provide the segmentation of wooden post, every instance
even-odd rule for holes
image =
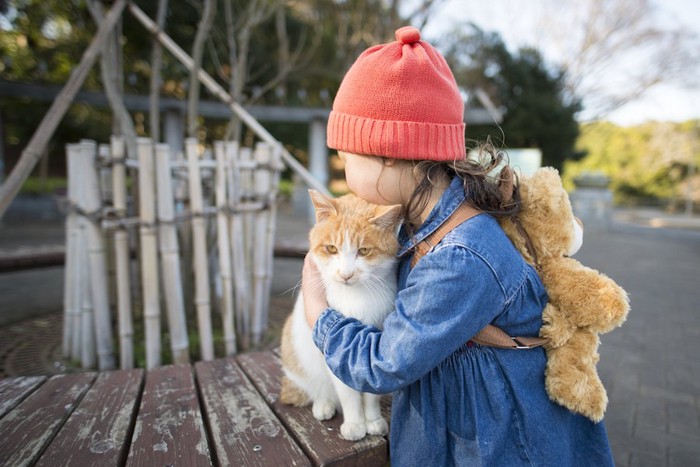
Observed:
[[[96,164],[97,148],[95,141],[84,141],[80,143],[82,156],[84,193],[83,208],[90,217],[86,223],[89,254],[90,291],[94,313],[95,332],[99,371],[115,369],[115,363],[113,349],[113,341],[108,289],[106,256],[104,244],[104,239],[98,217],[102,211],[98,169]]]
[[[68,186],[67,195],[70,208],[66,220],[66,242],[64,288],[64,319],[63,352],[66,358],[80,358],[80,318],[82,298],[81,288],[83,284],[80,278],[80,269],[81,249],[83,245],[80,241],[81,233],[81,222],[80,217],[76,211],[79,201],[79,191],[82,186],[79,175],[80,167],[79,163],[80,149],[77,144],[70,144],[66,146],[67,156]]]
[[[123,225],[114,230],[114,246],[116,277],[117,309],[118,318],[120,350],[120,365],[122,369],[129,369],[134,367],[133,342],[133,325],[132,316],[130,274],[130,257],[128,231]],[[111,143],[113,190],[113,205],[117,218],[122,219],[127,216],[126,169],[126,161],[125,146],[123,137],[112,136]]]
[[[161,347],[160,304],[157,243],[155,221],[154,156],[152,141],[143,137],[137,140],[139,164],[139,198],[141,251],[142,295],[146,345],[146,365],[148,370],[161,365]]]
[[[206,235],[206,224],[203,215],[204,209],[198,151],[198,141],[194,138],[187,138],[185,143],[188,161],[190,200],[190,207],[193,218],[192,223],[194,262],[195,260],[195,303],[197,311],[198,327],[202,360],[212,360],[214,356],[213,349],[213,342],[210,307],[209,274],[207,260]]]
[[[236,212],[242,201],[242,177],[240,163],[240,152],[238,142],[229,142],[226,146],[226,155],[228,163],[228,174],[227,178],[229,205],[232,211],[230,222],[230,234],[231,254],[236,302],[236,328],[242,348],[248,348],[250,327],[249,317],[250,301],[248,273],[245,260],[246,254],[246,249],[244,231],[243,216],[241,212]]]
[[[173,221],[175,212],[173,194],[170,148],[164,144],[156,144],[157,197],[158,201],[159,239],[163,278],[163,287],[165,295],[170,334],[173,363],[189,363],[189,344],[182,287],[182,282],[180,266],[179,248],[176,228]]]
[[[214,148],[216,159],[216,182],[217,230],[219,270],[222,288],[222,313],[226,356],[236,355],[236,336],[234,319],[233,292],[233,287],[231,269],[231,258],[229,240],[229,216],[226,210],[228,209],[226,162],[225,142],[217,141]]]

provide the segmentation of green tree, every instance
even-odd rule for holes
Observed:
[[[485,32],[473,25],[469,32],[451,35],[447,48],[446,57],[452,66],[458,83],[468,91],[478,87],[484,90],[495,104],[505,111],[500,130],[497,126],[473,127],[467,130],[471,139],[481,140],[488,136],[499,140],[503,138],[505,147],[541,148],[543,156],[543,164],[560,168],[565,160],[575,156],[574,146],[579,132],[575,116],[580,109],[579,101],[568,102],[564,96],[564,73],[557,69],[553,70],[547,67],[538,51],[531,49],[521,49],[515,54],[510,53],[498,34]]]
[[[630,127],[621,127],[609,122],[596,122],[582,125],[581,135],[577,143],[577,149],[587,155],[579,161],[569,161],[565,167],[565,178],[569,185],[580,174],[587,171],[600,171],[610,177],[612,189],[619,203],[656,201],[679,202],[687,196],[688,182],[699,187],[700,176],[689,172],[693,159],[696,167],[700,159],[696,130],[697,122],[689,121],[684,123],[652,122]],[[692,193],[695,204],[700,201],[700,192]]]

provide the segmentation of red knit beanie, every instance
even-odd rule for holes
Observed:
[[[465,159],[464,122],[464,104],[453,75],[445,60],[429,43],[420,40],[420,33],[415,27],[407,26],[397,30],[395,34],[397,41],[372,47],[361,54],[346,74],[338,90],[329,119],[327,141],[328,147],[351,153],[403,159],[447,161]]]

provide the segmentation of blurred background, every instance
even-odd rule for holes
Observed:
[[[622,466],[699,466],[700,452],[700,361],[693,345],[700,337],[698,277],[700,260],[700,2],[683,0],[330,0],[138,0],[133,2],[190,56],[196,69],[204,70],[335,194],[345,191],[341,161],[325,147],[325,124],[340,80],[358,55],[370,46],[391,41],[397,28],[412,24],[447,58],[465,99],[468,144],[474,145],[489,139],[509,154],[511,163],[524,174],[546,164],[560,169],[578,216],[584,218],[586,237],[576,259],[611,276],[631,294],[631,313],[626,325],[602,338],[599,372],[611,398],[606,420],[616,463]],[[257,137],[175,57],[165,50],[133,15],[125,11],[104,54],[100,56],[9,209],[0,208],[0,375],[51,374],[78,369],[61,355],[65,239],[66,145],[88,138],[105,144],[113,133],[131,139],[144,136],[182,150],[184,137],[197,138],[203,146],[221,139],[236,139],[249,146]],[[112,1],[82,0],[0,0],[0,192],[40,123],[81,61]],[[305,187],[288,169],[283,175],[277,229],[269,328],[265,346],[276,347],[282,322],[291,309],[310,223],[298,201],[307,198]]]

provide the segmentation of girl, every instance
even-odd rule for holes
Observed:
[[[384,322],[382,331],[329,309],[313,260],[305,260],[302,284],[307,320],[330,369],[345,383],[361,392],[393,393],[390,445],[392,466],[439,465],[536,466],[613,465],[604,423],[596,424],[551,402],[544,389],[545,354],[542,348],[508,349],[476,344],[470,339],[490,323],[512,336],[536,336],[542,324],[541,314],[548,297],[535,270],[522,259],[493,217],[517,213],[517,192],[513,202],[505,202],[497,186],[485,175],[500,161],[497,154],[488,165],[466,160],[462,100],[453,76],[443,57],[410,26],[396,30],[397,41],[368,49],[357,59],[344,78],[333,105],[328,128],[328,145],[345,158],[347,185],[357,195],[371,203],[402,205],[405,222],[400,233],[399,289],[394,310]],[[476,210],[475,215],[451,230],[412,266],[415,248],[446,222],[463,203]]]

